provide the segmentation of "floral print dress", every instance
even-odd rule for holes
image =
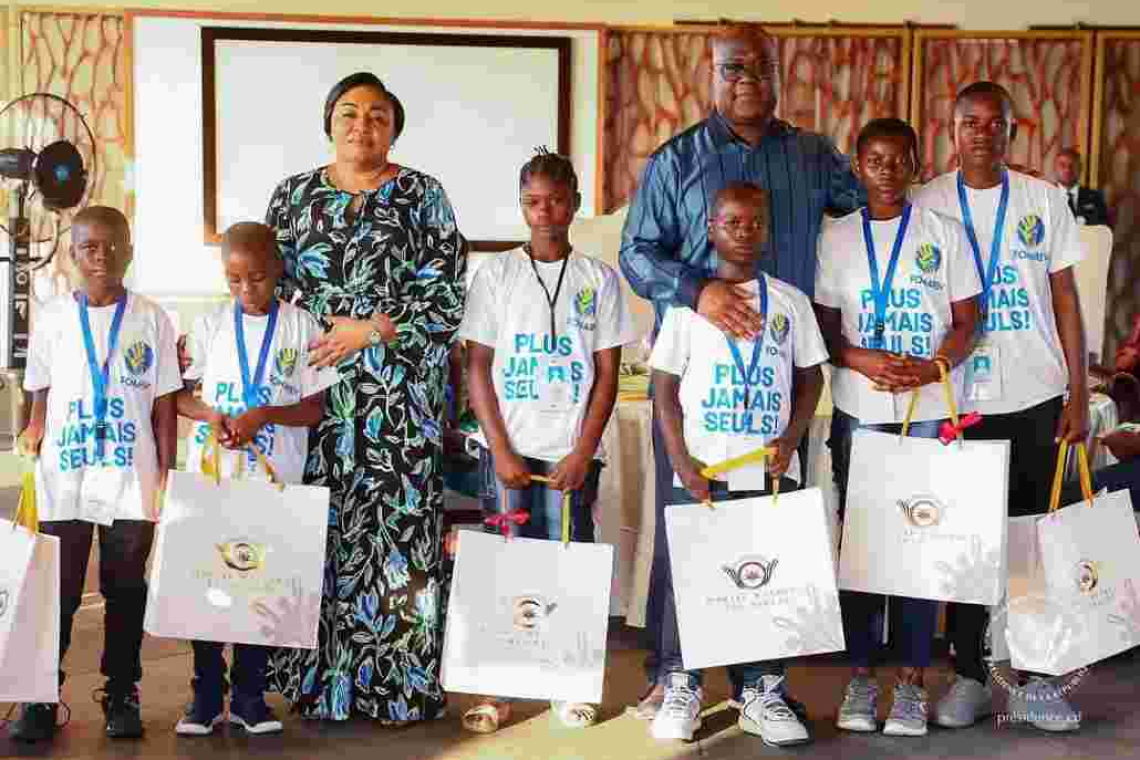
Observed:
[[[354,215],[353,196],[332,186],[324,168],[289,178],[276,187],[267,214],[267,224],[275,229],[286,267],[281,295],[321,319],[330,316],[369,318],[377,308],[395,322],[398,337],[392,344],[363,350],[339,365],[340,381],[327,392],[324,418],[310,436],[305,482],[330,488],[327,552],[317,650],[280,649],[269,659],[269,686],[295,704],[305,717],[344,720],[354,714],[389,721],[433,719],[441,707],[441,518],[442,512],[441,431],[449,348],[463,315],[466,248],[444,191],[435,178],[401,167],[395,177],[367,194]]]

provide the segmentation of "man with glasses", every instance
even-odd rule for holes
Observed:
[[[710,321],[730,338],[752,341],[765,328],[753,296],[734,285],[715,278],[716,262],[709,239],[709,219],[717,193],[729,183],[750,182],[767,190],[770,200],[770,233],[760,269],[812,296],[815,282],[816,244],[824,212],[847,213],[859,207],[860,191],[847,160],[826,137],[798,129],[774,117],[781,79],[775,41],[754,24],[722,27],[711,42],[713,64],[711,95],[715,107],[709,117],[669,140],[649,157],[623,231],[620,265],[635,292],[655,304],[655,337],[669,306],[686,306]],[[673,474],[657,419],[653,425],[656,489],[656,532],[647,615],[654,646],[647,665],[651,688],[637,707],[639,717],[652,720],[665,702],[669,673],[659,672],[664,650],[677,646],[673,588],[664,521],[665,498],[672,492]],[[739,695],[746,684],[733,684],[734,695]]]

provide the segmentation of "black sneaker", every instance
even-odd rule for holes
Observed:
[[[218,697],[209,699],[196,692],[194,698],[187,706],[183,716],[176,726],[176,734],[187,736],[202,736],[211,734],[216,726],[224,721],[225,717],[222,700]]]
[[[230,704],[229,717],[229,723],[241,727],[249,734],[262,734],[277,733],[283,731],[283,725],[274,712],[265,702],[263,698],[259,698],[248,701],[232,699]]]
[[[123,691],[106,689],[100,701],[106,718],[105,733],[109,738],[141,738],[144,732],[140,712],[140,706],[138,690],[132,686],[129,690]]]
[[[22,705],[20,715],[17,721],[12,724],[8,734],[13,741],[32,742],[51,740],[56,730],[56,726],[58,705],[46,703],[27,703]]]

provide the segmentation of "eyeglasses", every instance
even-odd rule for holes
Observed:
[[[714,67],[718,74],[727,82],[736,82],[748,75],[755,80],[765,82],[774,80],[776,73],[776,65],[774,61],[762,59],[752,64],[737,62],[714,63]]]
[[[84,258],[89,258],[95,255],[98,251],[102,250],[108,256],[113,255],[120,250],[119,244],[113,242],[84,242],[74,246],[75,251]]]

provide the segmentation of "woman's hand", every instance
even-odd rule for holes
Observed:
[[[897,356],[882,350],[855,348],[850,351],[849,367],[868,378],[875,385],[875,390],[889,392],[904,390],[909,387],[910,379],[909,375],[898,370],[896,362]]]
[[[910,390],[940,381],[941,377],[937,363],[931,360],[901,355],[888,355],[888,365],[890,373],[896,377],[905,378],[905,382],[901,385],[894,388],[896,392],[900,390]]]
[[[240,449],[252,442],[256,435],[266,423],[266,415],[267,411],[265,407],[255,407],[241,415],[228,421],[229,443],[222,442],[227,448]]]
[[[320,368],[335,366],[359,351],[370,345],[370,337],[375,327],[372,321],[333,316],[327,318],[332,327],[328,331],[309,346],[309,365]]]

